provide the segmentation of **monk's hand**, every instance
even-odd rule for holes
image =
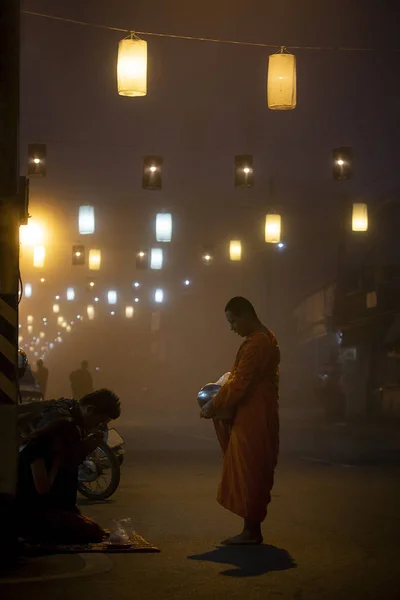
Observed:
[[[213,418],[215,414],[214,412],[214,408],[212,400],[211,400],[204,405],[201,411],[201,418],[208,419],[209,419]]]

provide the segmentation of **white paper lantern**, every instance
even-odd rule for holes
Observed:
[[[284,53],[282,48],[281,53],[274,54],[269,56],[269,60],[267,86],[268,107],[272,110],[291,110],[295,108],[297,103],[296,58],[293,54]]]
[[[153,269],[157,270],[162,269],[163,263],[163,250],[159,248],[152,248],[151,251],[150,267]]]
[[[93,320],[95,315],[95,313],[93,305],[88,305],[87,308],[87,315],[89,320]]]
[[[67,289],[67,300],[70,301],[74,300],[75,298],[75,293],[74,288],[71,287]]]
[[[32,315],[28,315],[27,318],[27,323],[28,325],[32,325],[34,320]]]
[[[162,289],[157,289],[155,290],[154,299],[156,303],[162,303],[164,299],[164,293]]]
[[[126,318],[132,318],[134,315],[134,307],[132,306],[126,306],[125,310],[125,314]]]
[[[83,205],[79,207],[79,234],[84,235],[93,234],[95,230],[95,224],[94,207],[89,205]]]
[[[118,94],[122,96],[134,97],[139,96],[145,96],[147,93],[147,42],[133,37],[129,39],[124,39],[119,42],[118,51],[117,73],[118,87]]]
[[[92,270],[99,270],[101,266],[101,251],[98,249],[90,249],[89,252],[89,269]]]
[[[232,240],[230,243],[229,254],[230,252],[230,260],[233,261],[239,261],[241,260],[242,250],[241,242],[238,240]]]
[[[28,334],[32,334],[33,332],[33,327],[32,325],[28,325],[27,328],[27,330]]]
[[[32,296],[32,285],[30,283],[26,283],[24,287],[24,294],[26,298],[27,298]]]
[[[265,224],[265,241],[268,243],[272,243],[276,244],[280,242],[281,236],[281,215],[271,213],[266,215]]]
[[[352,220],[352,230],[355,232],[364,232],[368,230],[368,207],[366,203],[353,203]]]
[[[53,304],[53,313],[58,314],[60,310],[60,308],[59,304]]]
[[[113,290],[110,290],[108,293],[108,303],[111,305],[115,305],[117,302],[117,291]]]
[[[169,213],[158,213],[156,216],[156,238],[158,242],[171,242],[172,236],[172,215]]]
[[[46,253],[45,247],[43,246],[37,246],[34,248],[33,265],[36,268],[43,268],[45,263]]]

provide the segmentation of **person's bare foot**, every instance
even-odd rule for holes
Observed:
[[[231,538],[226,539],[221,542],[222,545],[230,546],[237,545],[258,545],[263,543],[263,538],[261,533],[255,533],[245,530],[240,534]]]

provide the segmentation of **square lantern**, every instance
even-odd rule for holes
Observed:
[[[111,305],[113,305],[117,304],[117,291],[113,290],[110,290],[108,293],[108,303]]]
[[[297,87],[296,64],[296,58],[293,54],[285,53],[282,48],[281,52],[269,56],[269,60],[267,82],[267,97],[269,110],[292,110],[296,107],[297,101]]]
[[[235,187],[252,187],[254,179],[253,162],[253,157],[250,155],[240,155],[235,157]]]
[[[352,230],[355,232],[366,232],[368,229],[368,207],[366,203],[354,203],[352,211]]]
[[[351,147],[342,147],[333,149],[332,154],[332,162],[333,178],[336,180],[346,180],[350,178],[353,174],[353,155]]]
[[[169,213],[158,213],[156,216],[156,238],[157,242],[171,242],[172,236],[172,215]]]
[[[157,156],[148,156],[143,158],[143,164],[142,185],[143,189],[154,190],[161,190],[162,186],[162,167],[163,161],[161,157]]]
[[[24,296],[27,298],[32,296],[32,285],[30,283],[26,283],[24,287]]]
[[[240,261],[242,256],[242,246],[240,241],[238,240],[232,240],[230,243],[229,249],[230,259],[232,261]]]
[[[154,295],[154,301],[157,303],[163,303],[164,299],[164,294],[163,290],[159,288],[160,289],[156,289]]]
[[[83,266],[85,263],[85,247],[82,245],[73,245],[72,248],[72,265],[75,266]]]
[[[158,270],[162,269],[163,263],[163,250],[159,248],[153,248],[151,250],[150,265],[151,269]]]
[[[118,94],[122,96],[132,97],[145,96],[147,93],[147,42],[132,35],[130,38],[121,40],[118,46],[117,77],[118,89]]]
[[[276,244],[280,242],[281,236],[281,216],[277,214],[270,213],[266,215],[265,224],[265,242],[270,243]]]
[[[70,287],[68,288],[67,289],[67,300],[69,301],[73,301],[75,298],[75,292],[74,288]]]
[[[89,320],[93,320],[95,315],[95,313],[93,305],[88,305],[87,308],[87,315]]]
[[[92,270],[99,270],[101,266],[101,251],[98,249],[90,249],[89,252],[89,269]]]
[[[79,207],[79,219],[78,217],[79,233],[82,235],[89,235],[94,233],[95,229],[95,220],[94,207],[90,205],[83,205]]]
[[[46,253],[46,251],[44,246],[35,246],[34,248],[33,265],[35,268],[43,268],[45,263]]]
[[[125,314],[126,318],[132,318],[134,315],[134,307],[130,305],[125,307]]]

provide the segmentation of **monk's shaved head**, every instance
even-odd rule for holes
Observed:
[[[238,296],[232,298],[227,304],[225,308],[225,312],[228,312],[237,317],[247,316],[252,317],[257,317],[254,307],[250,301],[243,297]]]

